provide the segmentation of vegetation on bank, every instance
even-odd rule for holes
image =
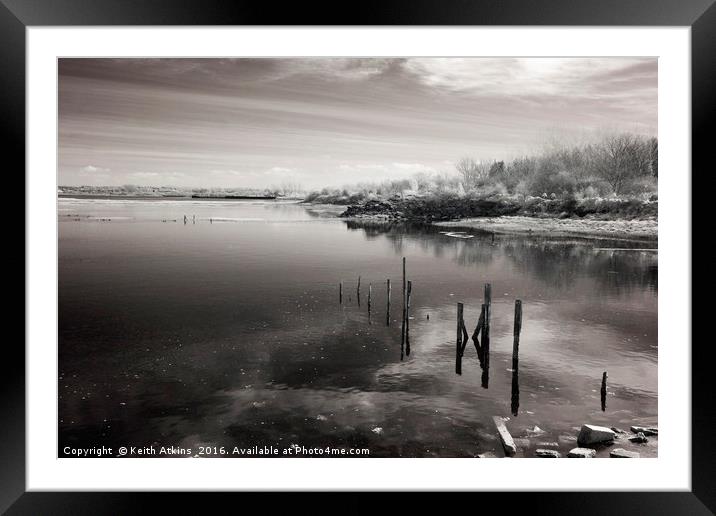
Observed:
[[[491,216],[505,214],[576,216],[612,216],[632,218],[657,215],[658,143],[657,138],[647,138],[630,134],[612,134],[590,143],[570,146],[549,146],[540,155],[522,157],[509,161],[479,161],[466,157],[456,163],[454,172],[443,174],[417,174],[408,179],[359,184],[351,187],[315,191],[306,196],[306,202],[359,206],[352,210],[357,215],[361,210],[375,213],[382,208],[387,215],[398,213],[405,217],[445,220],[450,217]]]

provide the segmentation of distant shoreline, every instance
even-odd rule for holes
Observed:
[[[213,197],[205,196],[199,196],[195,197],[191,195],[163,196],[135,195],[115,195],[93,194],[58,194],[58,198],[73,199],[122,200],[154,200],[158,201],[165,200],[250,200],[263,200],[286,201],[291,201],[298,202],[303,200],[302,198],[282,197],[256,196],[217,196]]]

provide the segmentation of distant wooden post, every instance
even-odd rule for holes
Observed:
[[[607,371],[603,372],[601,390],[601,407],[602,411],[605,411],[606,407],[607,384],[607,376],[608,378]]]
[[[406,355],[409,356],[410,354],[410,342],[409,331],[410,317],[409,315],[410,305],[412,286],[412,282],[407,280],[406,308],[405,324],[406,326],[405,336],[406,344]]]
[[[361,278],[359,275],[358,279],[357,288],[357,301],[359,307],[360,305],[360,290],[361,282]]]
[[[372,283],[369,283],[368,300],[368,311],[370,314],[371,310],[372,294]]]
[[[390,324],[390,315],[391,293],[391,283],[390,279],[386,279],[387,287],[387,294],[386,315],[386,325],[389,326]]]
[[[457,326],[456,349],[456,353],[455,370],[456,374],[461,375],[462,371],[461,364],[462,366],[462,330],[463,308],[463,303],[457,302]]]
[[[187,217],[185,214],[183,217],[184,224],[186,225],[187,223]]]
[[[194,215],[193,214],[192,219],[193,224],[195,224],[196,220],[196,216]]]
[[[342,304],[343,294],[343,281],[339,282],[339,304]]]

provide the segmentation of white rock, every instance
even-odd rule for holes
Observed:
[[[637,434],[642,433],[646,436],[653,436],[658,435],[658,429],[654,427],[647,427],[634,426],[630,427],[630,429],[633,433]]]
[[[595,444],[613,441],[617,435],[609,428],[600,426],[584,424],[581,429],[578,436],[578,443],[580,446],[584,445]]]
[[[615,458],[639,458],[640,454],[637,452],[628,451],[621,448],[618,448],[610,451],[610,457]]]
[[[596,456],[596,450],[589,448],[585,448],[577,447],[579,448],[574,448],[568,452],[567,457],[572,458],[592,458]]]
[[[535,455],[536,457],[545,458],[560,458],[561,456],[559,452],[555,450],[547,449],[536,449],[535,451]]]

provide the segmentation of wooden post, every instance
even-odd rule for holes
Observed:
[[[193,214],[192,219],[193,224],[195,224],[196,220],[196,216],[194,215]]]
[[[369,283],[368,300],[368,311],[370,315],[371,310],[372,292],[372,283]]]
[[[516,300],[515,303],[514,326],[513,333],[513,352],[512,356],[513,364],[514,369],[514,364],[518,361],[520,337],[521,328],[522,324],[522,304],[521,300]]]
[[[386,315],[386,325],[390,327],[390,315],[391,293],[391,283],[390,279],[386,279],[387,287],[387,294]]]
[[[401,337],[401,359],[405,341],[405,327],[406,305],[406,259],[404,256],[402,259],[403,276],[402,277],[402,314]]]
[[[412,286],[412,282],[407,280],[406,308],[406,318],[405,322],[406,328],[405,334],[406,346],[406,355],[409,356],[410,354],[409,321],[410,321],[409,311],[410,309],[410,305]]]
[[[343,294],[343,281],[339,282],[339,304],[342,304]]]
[[[185,214],[183,217],[184,224],[186,225],[187,223],[187,217]]]
[[[602,411],[606,411],[606,406],[607,384],[607,376],[608,378],[607,371],[603,372],[601,390],[601,407]]]
[[[360,290],[361,282],[361,278],[359,275],[358,279],[357,290],[357,301],[359,307],[360,305]]]
[[[518,365],[516,360],[513,360],[512,380],[511,389],[511,410],[513,415],[516,416],[518,415],[519,407],[519,378]]]
[[[457,302],[457,326],[456,349],[456,355],[455,370],[456,374],[461,375],[462,371],[461,367],[462,363],[462,330],[463,308],[463,303]]]
[[[484,302],[487,306],[491,304],[491,285],[492,284],[486,283],[484,287]]]
[[[486,303],[484,305],[484,320],[482,330],[482,335],[481,344],[483,360],[482,387],[488,389],[489,379],[490,344],[490,317],[491,305]]]

